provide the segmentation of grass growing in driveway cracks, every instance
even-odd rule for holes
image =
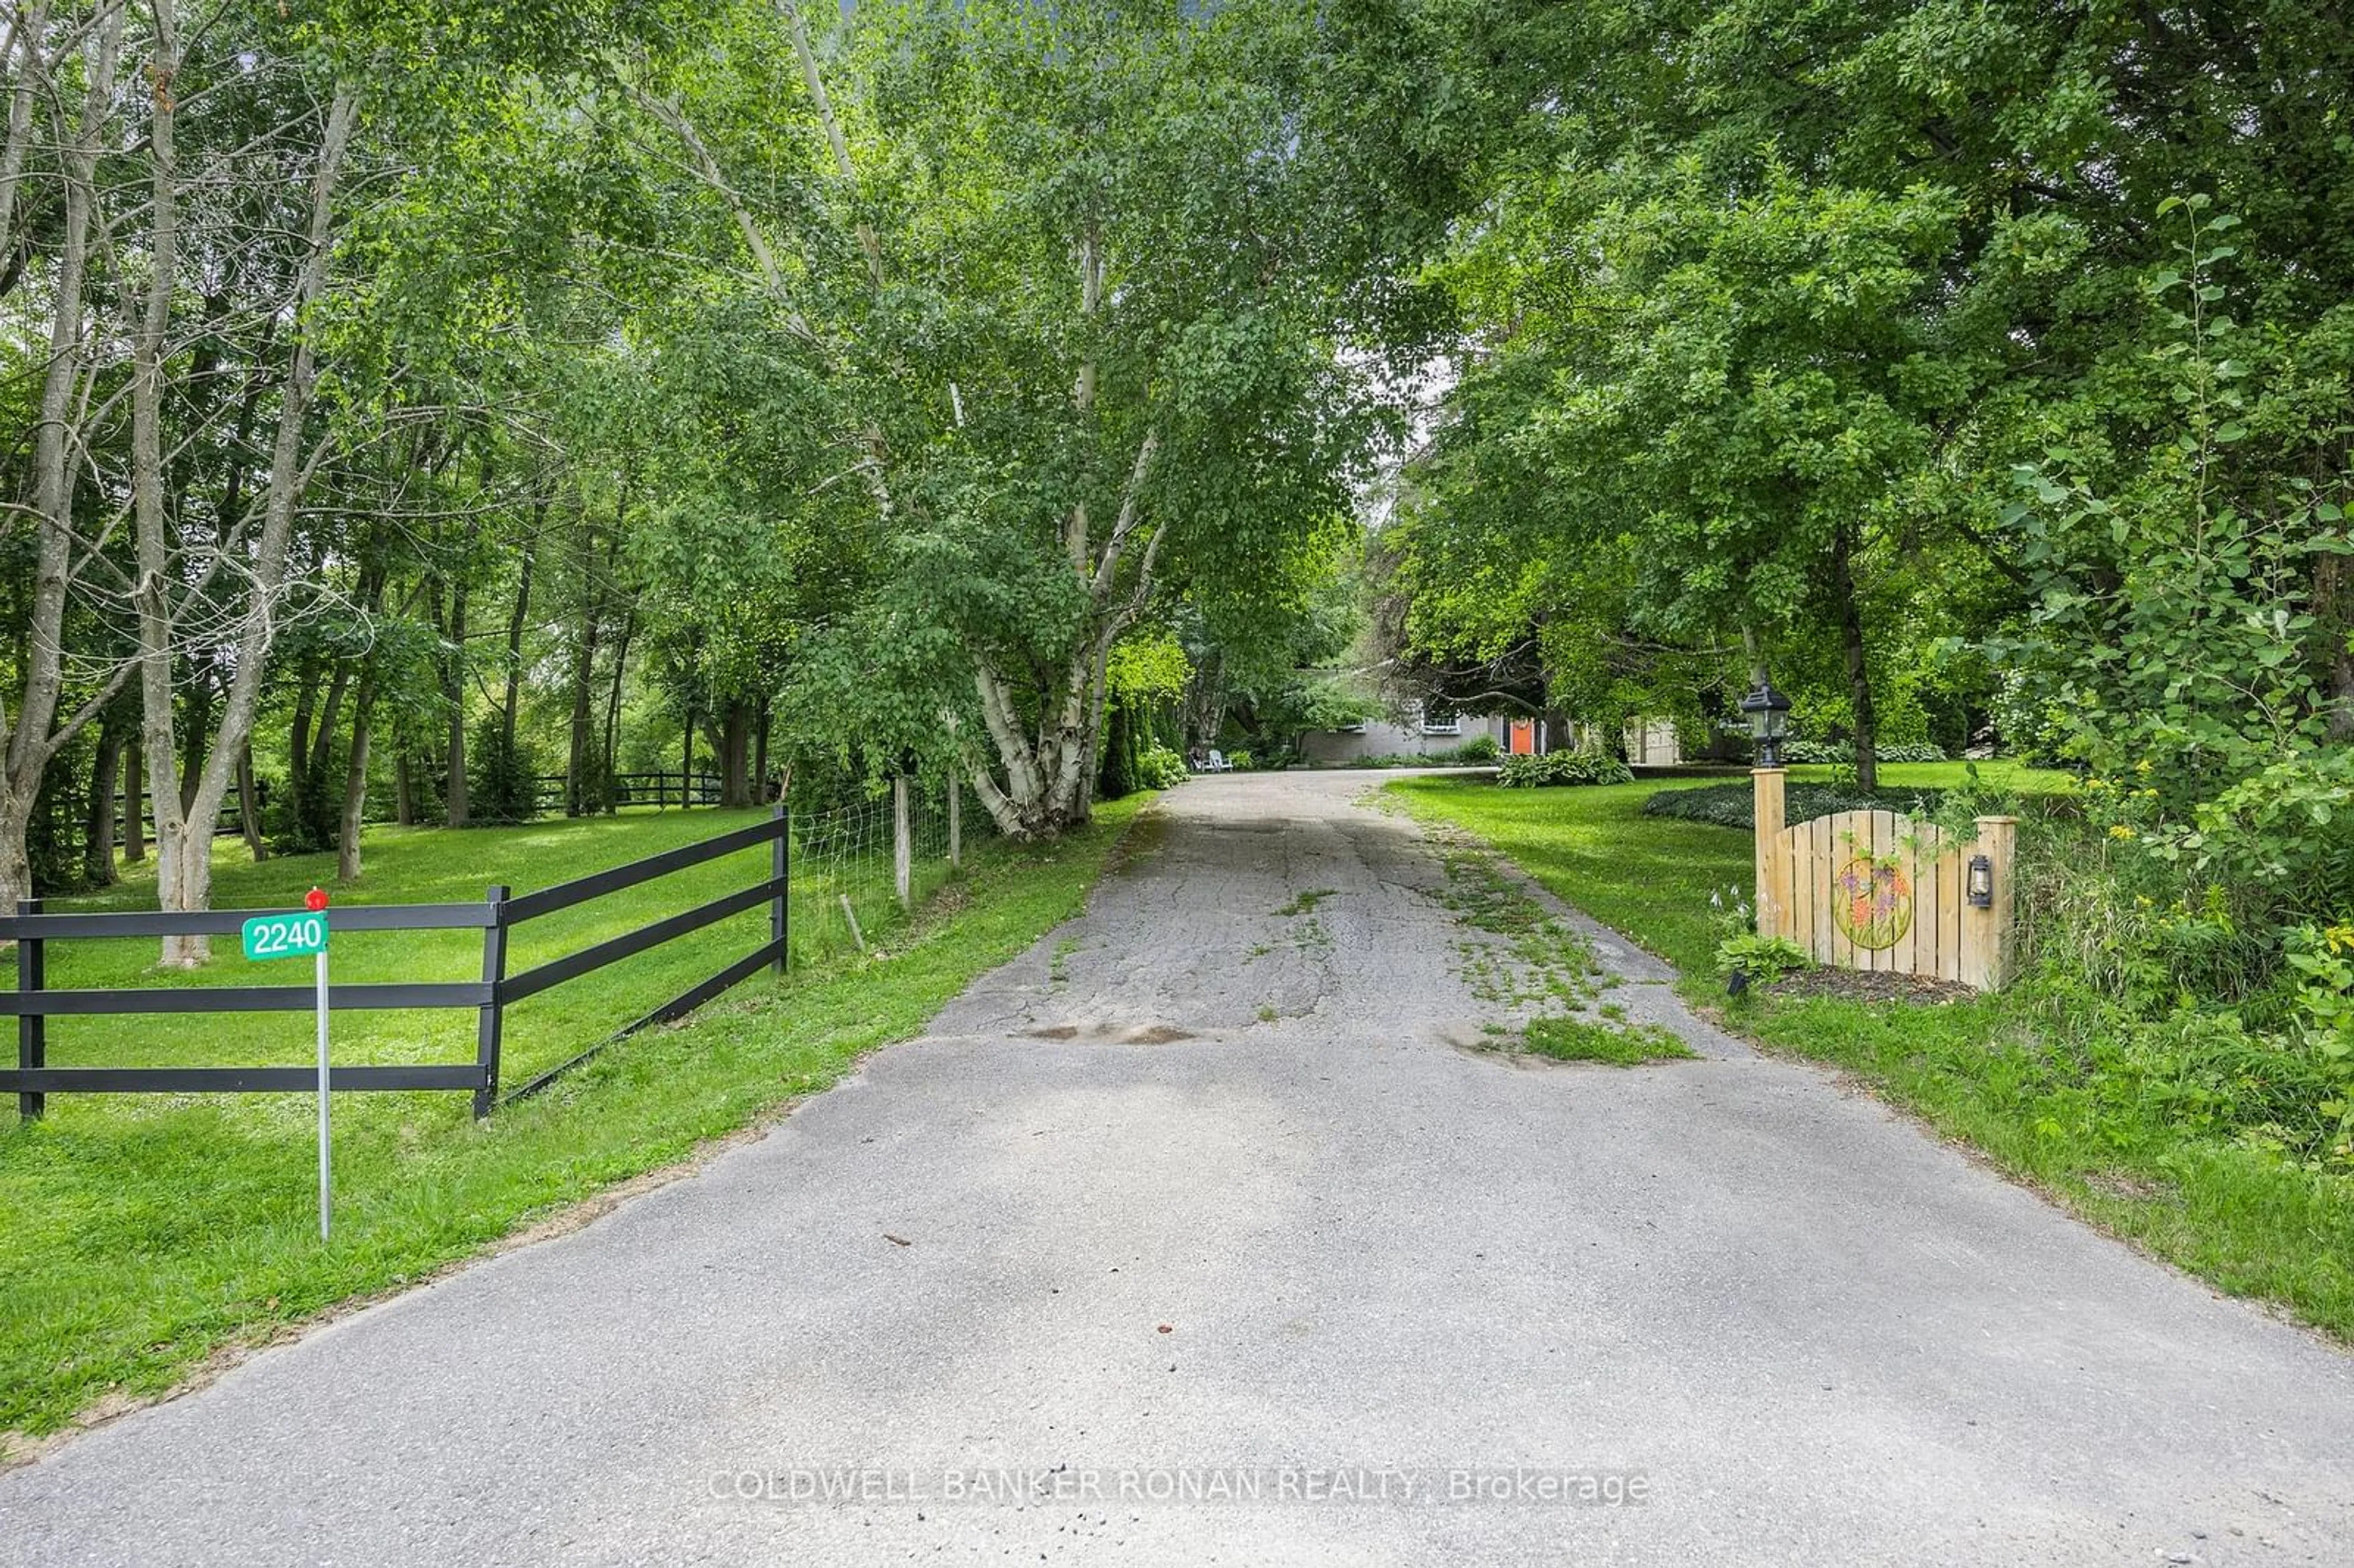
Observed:
[[[337,1097],[335,1238],[323,1247],[316,1239],[310,1101],[299,1096],[52,1097],[47,1122],[0,1133],[0,1436],[51,1432],[95,1404],[167,1390],[207,1355],[357,1298],[403,1286],[616,1181],[682,1160],[704,1140],[741,1128],[783,1103],[828,1086],[865,1050],[910,1034],[978,974],[1013,957],[1075,912],[1146,796],[1098,808],[1094,825],[1053,845],[978,845],[951,914],[946,899],[881,938],[875,954],[810,963],[779,983],[760,977],[680,1025],[639,1034],[549,1090],[475,1126],[463,1094],[387,1094]],[[415,899],[480,893],[392,885],[397,860],[385,858],[374,896]],[[496,834],[456,834],[469,865],[497,864]],[[608,864],[661,847],[634,837]],[[275,874],[306,886],[301,867],[270,863]],[[696,812],[690,837],[713,832],[713,816]],[[221,901],[260,903],[226,887]]]
[[[1697,1055],[1668,1031],[1654,1024],[1633,1025],[1572,1018],[1541,1017],[1530,1020],[1523,1033],[1527,1051],[1559,1061],[1590,1061],[1619,1065],[1632,1065],[1654,1060],[1691,1059]]]
[[[1441,861],[1448,881],[1439,899],[1470,932],[1457,946],[1464,978],[1476,997],[1520,1013],[1520,1028],[1492,1022],[1482,1028],[1482,1049],[1524,1052],[1561,1061],[1586,1061],[1625,1065],[1693,1056],[1670,1033],[1655,1025],[1628,1023],[1623,1007],[1604,1003],[1594,1018],[1583,1017],[1604,986],[1617,982],[1600,969],[1587,938],[1547,910],[1487,852],[1458,843],[1446,849]]]
[[[1768,1049],[1829,1063],[1853,1073],[1948,1137],[1966,1141],[2094,1223],[2135,1241],[2231,1293],[2277,1301],[2341,1339],[2354,1340],[2354,1181],[2297,1169],[2259,1150],[2207,1138],[2141,1107],[2110,1105],[2087,1086],[2085,1064],[2056,1061],[2041,1042],[2031,998],[2020,991],[1939,1006],[1770,995],[1727,1010],[1726,1022]],[[1502,790],[1480,779],[1426,778],[1391,782],[1385,789],[1413,814],[1468,831],[1519,863],[1553,892],[1673,963],[1694,1001],[1724,1001],[1713,970],[1709,892],[1751,881],[1753,843],[1747,832],[1640,812],[1644,800],[1659,788],[1692,787],[1690,780],[1531,791]],[[1882,769],[1892,784],[1952,785],[1958,767],[1919,764]],[[2025,774],[2013,781],[2031,790],[2041,781]]]

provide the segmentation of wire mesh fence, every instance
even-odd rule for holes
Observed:
[[[961,781],[912,777],[888,793],[820,812],[794,812],[791,817],[792,847],[789,899],[791,954],[796,962],[872,946],[948,880],[978,842],[994,832],[991,821]]]

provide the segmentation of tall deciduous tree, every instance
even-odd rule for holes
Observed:
[[[643,63],[634,91],[651,139],[703,187],[826,410],[836,470],[818,486],[855,485],[886,567],[806,657],[806,679],[889,755],[952,743],[1001,828],[1015,835],[1052,832],[1087,815],[1110,647],[1172,574],[1239,591],[1307,550],[1346,501],[1341,480],[1362,442],[1362,389],[1341,356],[1363,245],[1336,192],[1339,164],[1312,135],[1306,6],[865,5],[840,34],[818,36],[800,7],[781,1],[723,18],[732,37],[759,37],[715,81],[705,53]],[[750,91],[745,78],[764,68],[782,79]]]

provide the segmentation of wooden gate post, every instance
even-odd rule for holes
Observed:
[[[1787,916],[1776,890],[1786,881],[1779,874],[1780,836],[1786,825],[1786,771],[1777,767],[1753,768],[1755,835],[1753,897],[1757,934],[1765,938],[1787,934]]]
[[[892,779],[895,890],[904,910],[912,910],[912,846],[909,818],[909,789],[907,776],[902,773]]]
[[[949,776],[947,790],[948,861],[951,874],[961,869],[961,805],[962,784],[961,774],[952,769]]]
[[[482,1078],[473,1093],[472,1115],[478,1121],[490,1117],[496,1105],[501,1069],[508,922],[504,906],[513,889],[505,885],[490,885],[485,895],[486,916],[483,929],[482,981],[487,996],[478,1011],[478,1044],[477,1065]]]
[[[770,919],[771,939],[777,952],[771,965],[773,973],[781,978],[789,968],[790,842],[790,823],[788,805],[780,797],[772,810],[777,832],[771,846],[771,879],[777,885],[771,903]]]
[[[2009,981],[2014,959],[2016,830],[2018,819],[2010,815],[1976,818],[1978,838],[1969,854],[1987,856],[1991,869],[1991,904],[1984,908],[1963,900],[1962,914],[1963,941],[1960,980],[1981,990],[1998,990]]]
[[[17,1015],[18,1044],[17,1065],[20,1071],[35,1071],[46,1066],[47,1015],[29,1012]],[[36,935],[17,938],[18,990],[23,994],[37,994],[45,989],[45,940]],[[41,1120],[45,1113],[46,1096],[38,1092],[19,1092],[18,1111],[21,1121]],[[43,902],[37,898],[19,899],[16,912],[21,916],[37,916],[42,913]]]

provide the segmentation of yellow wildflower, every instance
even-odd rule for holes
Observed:
[[[2134,829],[2124,824],[2115,824],[2108,831],[2110,838],[2119,840],[2133,840],[2137,836]]]
[[[2354,926],[2341,924],[2327,928],[2324,935],[2330,950],[2337,951],[2354,949]]]

